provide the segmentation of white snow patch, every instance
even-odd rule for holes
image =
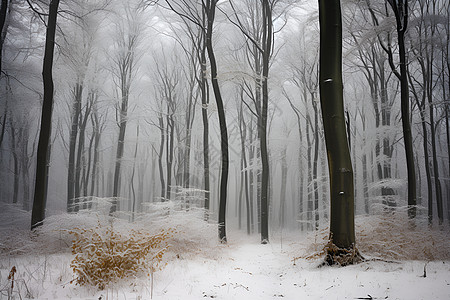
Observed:
[[[271,235],[269,244],[261,245],[259,236],[249,236],[237,231],[228,231],[228,245],[222,245],[217,242],[217,226],[205,222],[192,214],[172,211],[169,215],[156,222],[141,220],[134,224],[119,220],[123,230],[152,224],[156,230],[158,221],[170,227],[185,226],[182,234],[175,240],[172,254],[167,257],[168,266],[154,274],[153,299],[181,300],[208,299],[353,299],[369,297],[380,299],[450,299],[450,256],[449,233],[444,230],[431,230],[419,223],[415,229],[405,227],[403,216],[388,215],[357,218],[357,244],[362,254],[368,258],[375,257],[395,262],[369,261],[343,268],[335,267],[318,267],[323,258],[306,259],[297,257],[306,257],[321,249],[326,241],[327,229],[305,235],[299,232],[284,233],[281,240],[281,235]],[[15,287],[11,294],[11,299],[126,299],[150,299],[151,289],[151,279],[145,276],[126,280],[109,289],[101,291],[91,287],[77,286],[72,283],[73,275],[69,265],[73,257],[66,249],[46,243],[52,251],[43,251],[44,237],[52,236],[52,230],[65,220],[66,225],[77,223],[79,227],[96,219],[81,214],[68,221],[73,215],[54,216],[55,223],[47,221],[48,227],[40,232],[40,237],[29,237],[27,227],[9,232],[16,235],[22,233],[21,243],[8,244],[18,237],[2,240],[8,235],[9,221],[0,226],[2,241],[0,256],[0,299],[7,299],[7,290],[11,283],[7,278],[12,267],[16,266]],[[14,245],[25,246],[22,250],[12,249]],[[42,252],[32,251],[32,244]]]

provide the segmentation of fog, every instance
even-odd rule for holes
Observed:
[[[126,219],[146,210],[146,204],[169,200],[182,202],[185,209],[205,206],[204,123],[202,108],[207,115],[209,162],[209,214],[212,221],[218,220],[221,165],[221,144],[218,111],[211,83],[211,68],[209,60],[202,70],[201,48],[202,31],[195,22],[174,12],[166,2],[78,0],[60,3],[53,74],[55,89],[47,200],[47,215],[96,208],[91,205],[93,199],[114,197],[117,188],[118,209]],[[327,157],[319,101],[319,34],[316,1],[274,1],[273,41],[268,78],[268,98],[267,139],[269,163],[269,229],[313,230],[328,224],[330,200]],[[343,1],[343,58],[344,96],[348,138],[354,173],[356,214],[374,214],[407,206],[406,162],[402,131],[400,105],[400,84],[391,67],[388,55],[383,47],[390,45],[393,66],[398,64],[395,24],[392,13],[381,4],[373,4],[377,23],[362,1]],[[213,34],[213,43],[229,138],[229,162],[227,219],[230,226],[257,233],[260,225],[261,157],[258,128],[258,116],[261,103],[262,59],[252,38],[261,43],[259,12],[252,0],[231,2],[219,0]],[[410,20],[406,38],[408,62],[411,116],[419,215],[429,217],[430,222],[447,222],[450,217],[449,134],[449,2],[437,1],[410,1]],[[3,34],[0,94],[1,149],[0,156],[0,203],[14,203],[26,211],[32,208],[37,145],[43,94],[41,73],[45,35],[45,26],[40,17],[21,1],[12,1]],[[125,124],[122,155],[118,155],[121,124]],[[190,11],[195,16],[201,15],[197,1],[191,1]],[[37,11],[46,11],[45,1],[34,5]],[[169,1],[177,11],[184,1]],[[434,4],[434,13],[426,9],[421,3]],[[207,84],[202,92],[202,73]],[[125,98],[127,107],[125,115],[123,108]]]

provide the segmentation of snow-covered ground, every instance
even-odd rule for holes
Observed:
[[[16,235],[6,240],[8,233],[3,225],[0,258],[0,299],[8,299],[7,290],[11,283],[7,276],[14,265],[17,270],[11,299],[110,299],[162,299],[317,299],[450,299],[450,277],[449,240],[439,240],[434,244],[440,248],[440,258],[432,261],[425,259],[420,260],[392,259],[388,256],[372,249],[373,254],[362,251],[368,260],[356,265],[344,267],[318,267],[323,258],[315,256],[307,258],[321,247],[324,231],[303,235],[298,232],[282,233],[276,232],[271,235],[271,244],[261,245],[258,236],[248,236],[238,230],[231,230],[228,235],[228,245],[221,245],[215,241],[214,231],[204,226],[201,233],[192,233],[192,239],[181,237],[173,248],[166,256],[167,265],[160,271],[154,272],[153,289],[150,277],[144,276],[120,282],[100,291],[93,287],[79,286],[71,282],[75,278],[69,265],[73,257],[67,249],[64,238],[59,239],[60,246],[50,245],[44,250],[43,246],[50,237],[33,237],[34,242],[17,242],[17,236],[21,232],[10,229],[8,234]],[[198,223],[189,224],[186,219],[178,221],[191,229],[199,228]],[[385,245],[390,252],[400,256],[402,251],[395,251],[393,245]],[[377,235],[374,230],[371,235],[374,245],[381,245],[377,240]],[[369,235],[369,229],[373,226],[366,226],[360,236]],[[22,250],[8,248],[8,244],[21,245]],[[448,233],[437,231],[439,237],[448,237]],[[369,224],[368,219],[364,219],[362,224]],[[360,244],[364,246],[367,241],[362,239]],[[390,230],[386,229],[384,236],[388,236]],[[422,251],[423,244],[415,248]],[[398,248],[406,248],[408,242]],[[379,259],[369,260],[374,257],[373,252]]]

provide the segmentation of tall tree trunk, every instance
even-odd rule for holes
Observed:
[[[22,206],[23,210],[28,211],[30,210],[30,196],[29,175],[30,163],[31,157],[28,150],[29,130],[29,124],[25,122],[22,136],[21,147],[21,157],[22,155],[21,164],[22,173],[23,196],[23,202]],[[33,153],[34,152],[35,144],[35,140],[33,143],[33,150],[30,152]]]
[[[307,194],[308,199],[307,200],[307,229],[312,231],[314,227],[313,224],[314,223],[313,218],[314,203],[313,196],[312,183],[313,179],[312,174],[312,145],[310,134],[311,129],[311,124],[309,112],[307,112],[306,115],[307,120],[306,129],[306,136],[308,148],[307,149],[307,167],[308,165],[307,171],[308,175]]]
[[[394,73],[400,81],[401,91],[401,107],[402,125],[405,151],[407,168],[408,192],[408,214],[410,218],[415,218],[416,214],[416,206],[417,202],[416,191],[416,180],[414,162],[413,144],[412,137],[410,119],[409,89],[407,73],[405,41],[405,34],[408,23],[408,0],[392,0],[388,1],[394,12],[396,20],[396,26],[398,38],[398,51],[399,57],[400,73],[396,71],[391,53],[389,61]]]
[[[9,118],[10,122],[10,129],[11,145],[11,149],[13,160],[13,176],[14,174],[13,192],[12,203],[16,204],[18,202],[19,186],[20,176],[20,172],[17,141],[22,139],[21,138],[17,138],[17,131],[15,127],[11,118]]]
[[[221,165],[220,188],[219,205],[219,239],[222,243],[226,243],[227,240],[226,235],[226,212],[227,188],[229,164],[228,143],[228,137],[224,106],[217,78],[217,65],[212,43],[212,34],[215,15],[215,10],[218,0],[205,0],[208,23],[206,33],[206,46],[210,62],[211,74],[211,80],[217,106],[219,118],[219,123],[221,134],[221,158],[222,156]]]
[[[315,102],[314,96],[312,95],[312,101],[314,113],[314,147],[313,170],[313,182],[314,204],[314,219],[315,227],[314,225],[315,230],[319,230],[319,197],[318,174],[318,165],[319,143],[319,135],[318,118],[319,118],[317,106]]]
[[[253,136],[253,120],[251,117],[250,121],[249,138],[249,160],[251,167],[251,171],[250,169],[248,173],[249,175],[249,195],[250,203],[251,225],[251,232],[253,233],[255,229],[254,228],[254,187],[255,183],[254,174],[254,147],[255,149],[253,142],[254,141]]]
[[[138,123],[136,130],[136,140],[133,158],[133,163],[132,172],[130,180],[132,195],[131,215],[131,220],[133,223],[135,219],[136,207],[136,196],[134,184],[134,180],[136,165],[137,155],[138,151],[139,131],[139,125]]]
[[[245,145],[247,138],[247,127],[244,119],[243,108],[243,89],[241,89],[241,98],[239,114],[239,128],[241,140],[241,176],[243,181],[244,189],[245,202],[246,208],[247,234],[250,235],[251,233],[251,210],[249,194],[248,170],[248,165]]]
[[[72,112],[71,129],[69,139],[69,152],[68,165],[67,188],[67,212],[73,212],[75,208],[74,206],[75,192],[75,186],[76,182],[75,179],[76,175],[75,168],[76,154],[75,156],[76,147],[76,143],[78,132],[79,122],[79,118],[81,111],[81,101],[82,97],[83,85],[77,83],[73,91],[74,95],[74,99],[72,107]]]
[[[164,120],[161,113],[158,118],[159,122],[160,136],[160,144],[158,156],[158,163],[160,179],[161,187],[161,201],[165,201],[166,193],[166,189],[164,175],[163,163],[162,163],[164,147],[165,143],[164,122]]]
[[[169,105],[168,103],[167,120],[167,130],[166,153],[166,172],[167,176],[166,181],[166,194],[165,196],[166,200],[171,200],[171,195],[172,175],[172,170],[174,151],[174,140],[175,128],[175,124],[173,116],[174,111],[169,111]]]
[[[429,145],[428,138],[429,137],[427,127],[427,122],[425,112],[425,104],[426,92],[422,93],[422,97],[421,101],[413,85],[411,85],[413,95],[415,99],[419,112],[421,123],[423,139],[424,164],[426,175],[427,188],[428,212],[428,221],[430,225],[432,223],[433,215],[433,209],[432,205],[433,201],[433,197],[432,182],[430,166],[429,149],[428,150]],[[426,72],[423,64],[421,62],[423,78],[425,81],[425,74]]]
[[[433,75],[434,47],[435,46],[431,45],[431,49],[426,58],[427,62],[427,77],[426,93],[429,106],[430,131],[431,135],[431,142],[432,156],[433,166],[434,184],[436,199],[438,218],[440,226],[443,222],[443,211],[442,190],[440,182],[439,170],[439,166],[438,162],[436,144],[436,134],[434,117],[435,111],[434,113],[433,92]],[[434,34],[434,27],[431,32],[433,40]]]
[[[128,93],[122,90],[122,95],[120,112],[119,127],[119,133],[117,147],[116,155],[114,176],[113,183],[113,191],[112,198],[113,196],[112,204],[110,208],[110,215],[114,214],[118,209],[119,202],[118,201],[120,185],[120,177],[122,160],[124,152],[124,146],[126,127],[127,122],[128,102]]]
[[[205,218],[207,221],[209,217],[210,199],[210,181],[209,170],[210,166],[209,159],[209,122],[208,117],[209,95],[209,88],[206,75],[206,46],[205,42],[202,43],[201,62],[201,90],[202,112],[203,136],[203,177],[204,187],[203,185],[204,193],[204,207],[206,211],[205,214]],[[204,11],[203,13],[203,23],[205,20]]]
[[[392,105],[389,104],[388,89],[388,81],[385,75],[385,61],[381,60],[379,63],[379,71],[380,93],[380,103],[381,109],[380,113],[381,119],[381,126],[384,128],[389,128],[390,124],[391,108]],[[392,167],[391,162],[392,152],[390,144],[390,138],[384,134],[383,134],[380,142],[382,151],[382,156],[383,158],[380,163],[381,170],[381,178],[384,180],[388,179],[388,180],[392,179],[391,172]],[[395,192],[392,187],[388,187],[383,185],[381,189],[381,194],[383,198],[383,203],[385,206],[385,208],[391,208],[396,206]]]
[[[45,218],[46,200],[46,192],[48,180],[48,167],[50,159],[50,145],[51,127],[54,91],[53,79],[52,74],[54,49],[55,43],[55,37],[59,0],[51,0],[49,6],[49,10],[47,26],[43,65],[43,76],[44,94],[42,110],[40,134],[37,152],[36,178],[31,223],[31,229],[34,229],[42,224]]]
[[[329,169],[331,206],[330,229],[330,242],[340,249],[335,252],[331,246],[326,261],[331,264],[336,262],[335,256],[344,256],[355,247],[354,202],[354,190],[353,173],[346,132],[343,99],[342,66],[342,28],[340,0],[319,0],[320,44],[320,98]],[[342,261],[341,264],[354,263],[353,258],[349,261]]]
[[[281,177],[280,198],[280,227],[283,228],[286,226],[286,197],[287,175],[288,168],[287,163],[287,147],[285,147],[281,152]]]

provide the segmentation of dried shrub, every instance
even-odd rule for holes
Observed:
[[[109,284],[116,282],[120,279],[136,276],[145,273],[149,275],[165,266],[162,262],[163,256],[168,247],[167,241],[174,233],[173,229],[163,230],[157,234],[151,234],[141,231],[131,230],[128,234],[119,232],[111,225],[106,228],[99,223],[95,228],[88,229],[77,228],[69,232],[75,237],[72,244],[72,253],[76,256],[70,264],[76,276],[75,282],[80,285],[92,285],[102,290]]]

